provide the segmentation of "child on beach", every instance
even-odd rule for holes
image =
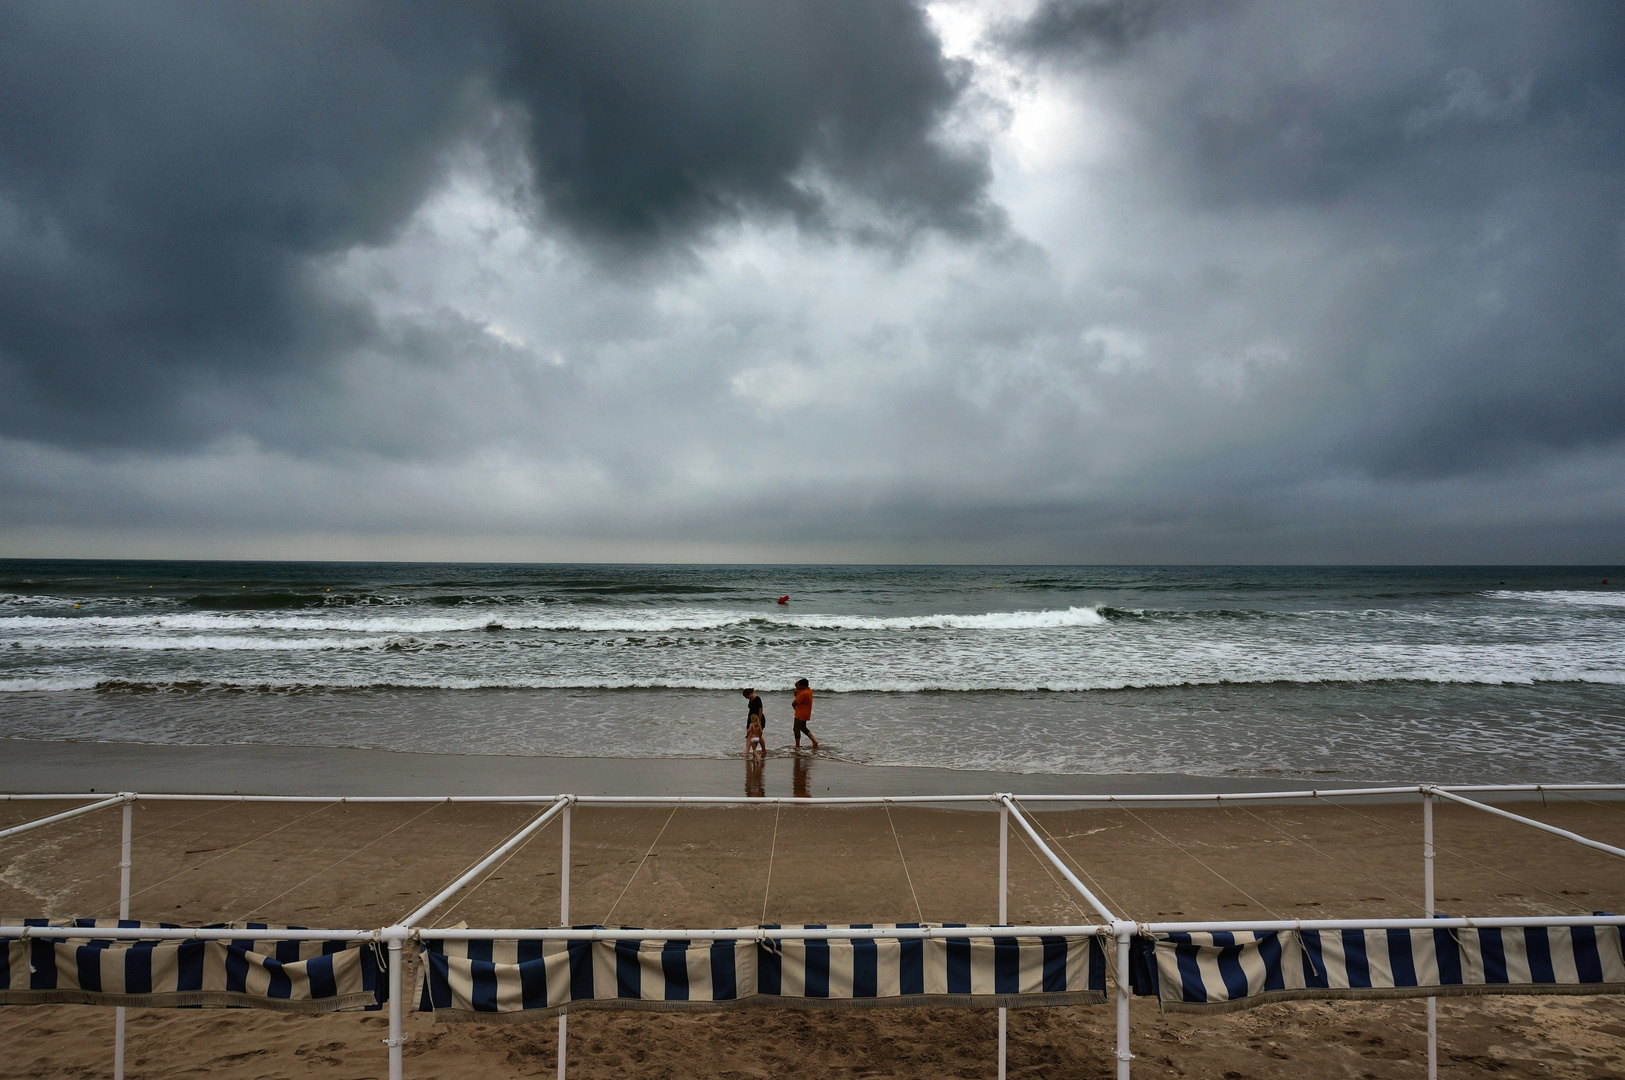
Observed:
[[[748,759],[760,760],[765,759],[765,745],[763,737],[763,731],[760,714],[751,714],[745,744],[745,754]]]

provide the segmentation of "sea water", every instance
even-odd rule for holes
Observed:
[[[1460,782],[1625,781],[1625,569],[1602,567],[1533,568],[678,566],[0,561],[0,737],[203,744],[278,743],[457,753],[632,757],[725,757],[740,752],[746,685],[763,693],[770,746],[789,744],[789,688],[805,676],[818,694],[812,726],[827,756],[860,763],[1037,772],[1233,774]]]

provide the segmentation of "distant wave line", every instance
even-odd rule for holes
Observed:
[[[0,619],[0,630],[65,629],[232,631],[267,630],[380,634],[429,634],[509,630],[522,631],[655,633],[714,630],[755,624],[817,630],[970,629],[1009,630],[1102,626],[1108,621],[1094,606],[1047,610],[889,617],[817,614],[770,614],[743,611],[647,612],[624,615],[562,615],[543,617],[514,611],[464,618],[441,616],[356,618],[352,616],[327,617],[190,614],[115,616],[16,616]]]

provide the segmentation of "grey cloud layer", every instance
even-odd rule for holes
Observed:
[[[212,530],[611,538],[657,554],[662,540],[889,558],[1582,558],[1613,550],[1625,521],[1625,53],[1625,19],[1611,3],[1262,4],[1235,0],[1047,0],[1018,23],[987,12],[965,56],[947,57],[925,12],[897,2],[559,4],[489,2],[452,6],[15,5],[0,11],[0,505],[0,527]],[[1029,112],[1064,108],[1067,120],[1028,128]]]
[[[1128,108],[1151,140],[1145,171],[1165,182],[1170,207],[1182,202],[1199,213],[1244,216],[1308,213],[1345,232],[1348,253],[1366,250],[1374,270],[1329,300],[1314,348],[1320,361],[1368,404],[1346,420],[1339,456],[1379,475],[1428,476],[1470,471],[1565,448],[1616,443],[1625,431],[1625,308],[1625,16],[1615,5],[1454,3],[1342,6],[1049,1],[1013,40],[1049,64],[1083,65],[1108,52]]]
[[[825,199],[801,180],[812,169],[874,201],[888,221],[906,229],[937,226],[972,236],[997,222],[983,196],[988,164],[977,150],[951,151],[933,137],[959,86],[918,9],[900,0],[770,4],[630,2],[591,5],[492,1],[462,5],[8,4],[0,23],[0,431],[70,444],[184,443],[228,433],[241,418],[228,400],[322,368],[376,333],[366,309],[323,293],[310,279],[312,259],[388,240],[443,176],[447,152],[490,127],[493,111],[512,110],[546,219],[590,241],[636,250],[690,238],[695,229],[747,213],[785,212],[817,225]]]

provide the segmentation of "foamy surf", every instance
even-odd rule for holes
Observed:
[[[1544,761],[1547,775],[1593,776],[1614,767],[1596,738],[1582,748],[1566,732],[1602,733],[1625,754],[1625,602],[1597,584],[1609,571],[1293,568],[475,567],[224,564],[0,564],[0,737],[226,742],[280,741],[458,752],[721,757],[737,752],[740,685],[766,691],[771,735],[786,735],[790,681],[807,676],[819,694],[813,729],[844,759],[964,768],[1201,772],[1230,767],[1389,770],[1470,778]]]
[[[263,631],[374,634],[449,634],[501,630],[600,633],[665,633],[712,630],[754,624],[837,630],[959,629],[972,630],[1025,630],[1106,625],[1107,620],[1094,607],[1071,607],[1066,609],[965,614],[933,614],[895,617],[849,616],[834,614],[784,614],[754,610],[646,610],[612,614],[511,609],[468,616],[405,616],[391,613],[357,616],[349,608],[322,615],[276,616],[198,613],[172,614],[52,616],[28,615],[0,618],[0,631],[101,629],[117,633],[135,629],[236,632]]]
[[[1497,590],[1488,594],[1494,598],[1548,604],[1600,607],[1625,607],[1625,591],[1574,590],[1530,591]]]

